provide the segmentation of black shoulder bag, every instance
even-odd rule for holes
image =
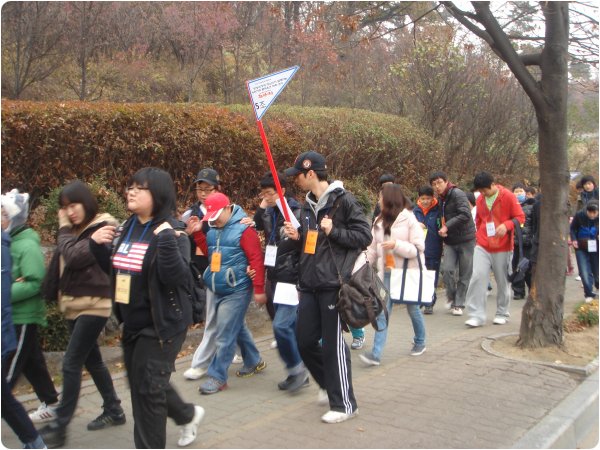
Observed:
[[[515,231],[517,238],[519,250],[519,258],[516,269],[512,273],[508,275],[508,280],[512,283],[517,283],[523,281],[530,264],[529,259],[525,258],[523,254],[523,238],[522,233],[521,226],[517,219],[512,219],[515,226]]]
[[[367,259],[363,266],[351,275],[348,281],[344,281],[336,261],[329,239],[326,234],[328,246],[337,272],[340,285],[336,307],[343,321],[348,325],[354,328],[361,328],[370,323],[376,331],[381,331],[377,325],[377,318],[382,311],[385,315],[387,325],[388,319],[387,305],[389,297],[389,293],[371,265]],[[331,219],[339,206],[339,196],[328,215]]]

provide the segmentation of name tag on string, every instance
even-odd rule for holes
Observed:
[[[598,252],[597,243],[598,242],[594,239],[590,240],[588,240],[588,252],[593,253],[594,253]]]
[[[309,230],[307,234],[306,242],[305,243],[304,252],[307,254],[315,254],[318,235],[318,231],[316,230]]]
[[[495,224],[492,222],[487,222],[486,225],[487,236],[490,237],[492,237],[496,235],[496,231]]]
[[[274,245],[267,245],[265,249],[265,254],[264,265],[267,266],[271,267],[275,267],[277,254],[277,247]]]
[[[210,266],[211,272],[219,272],[221,268],[221,253],[216,252],[212,254],[211,258],[211,262]]]
[[[116,278],[115,291],[115,301],[122,304],[129,304],[130,299],[131,279],[131,275],[127,274],[117,274]]]

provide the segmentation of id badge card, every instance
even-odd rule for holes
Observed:
[[[211,262],[210,266],[211,272],[219,272],[221,268],[221,253],[216,252],[212,254],[211,258]]]
[[[315,254],[318,234],[318,230],[308,230],[304,249],[304,253],[309,254]]]
[[[118,273],[116,276],[115,293],[115,301],[122,304],[129,304],[130,300],[131,278],[131,274],[122,274]]]
[[[265,249],[265,254],[264,265],[267,266],[271,267],[275,267],[276,261],[277,251],[277,247],[274,245],[267,245]]]
[[[488,237],[492,237],[496,235],[496,230],[494,222],[486,222],[486,227],[487,235]]]
[[[588,240],[588,252],[590,253],[594,253],[598,252],[597,243],[598,242],[594,239],[590,239],[592,240]]]
[[[394,257],[392,253],[386,253],[385,258],[385,267],[390,269],[395,268],[395,261]]]

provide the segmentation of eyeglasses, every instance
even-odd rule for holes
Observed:
[[[138,193],[141,191],[145,190],[149,190],[149,188],[147,187],[134,186],[130,186],[125,189],[125,193],[127,193],[132,192],[137,194]]]
[[[196,192],[209,193],[213,192],[216,189],[214,188],[195,188],[195,190]]]

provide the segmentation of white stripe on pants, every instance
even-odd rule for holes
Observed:
[[[511,287],[507,277],[511,270],[511,266],[512,252],[506,252],[490,253],[481,247],[476,245],[473,258],[473,270],[466,297],[466,310],[469,318],[475,319],[482,324],[486,322],[486,311],[487,289],[490,270],[493,271],[497,286],[497,307],[495,317],[509,318],[509,308],[511,296]]]

